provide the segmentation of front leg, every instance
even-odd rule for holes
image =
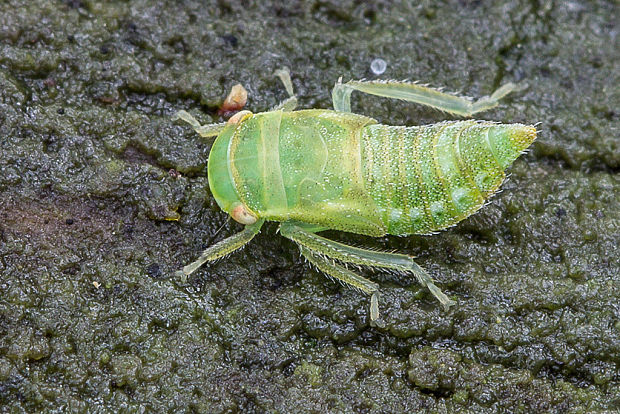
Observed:
[[[239,249],[253,239],[255,235],[259,232],[265,219],[261,219],[252,224],[245,226],[244,230],[219,242],[214,245],[209,247],[203,251],[199,258],[193,262],[183,267],[183,269],[176,272],[176,276],[180,277],[184,280],[206,262],[210,261],[214,261],[227,255]]]
[[[221,123],[202,125],[190,114],[184,110],[180,110],[172,117],[173,121],[180,119],[187,123],[191,125],[198,134],[203,137],[210,137],[217,136],[225,127],[227,123]]]

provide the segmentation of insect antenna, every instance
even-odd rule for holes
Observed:
[[[227,220],[222,224],[211,238],[211,241],[216,237],[219,232],[223,229],[226,224],[230,221],[231,217],[232,216],[228,216]]]

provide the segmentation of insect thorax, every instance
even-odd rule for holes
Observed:
[[[307,110],[292,112],[275,111],[257,114],[247,119],[235,130],[230,143],[230,169],[240,199],[261,217],[276,221],[296,220],[331,228],[376,235],[386,233],[373,202],[364,185],[361,164],[360,141],[361,131],[364,126],[377,122],[372,119],[361,115],[324,110]]]

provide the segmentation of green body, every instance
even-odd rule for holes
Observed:
[[[422,104],[457,115],[468,117],[497,106],[499,99],[518,88],[515,84],[507,83],[490,94],[475,101],[413,83],[392,81],[337,81],[332,91],[333,110],[295,110],[297,102],[288,70],[284,68],[274,72],[282,81],[290,97],[270,112],[254,114],[246,110],[237,113],[225,123],[202,125],[186,111],[179,111],[176,117],[187,122],[203,137],[217,136],[209,158],[208,171],[210,188],[219,206],[235,220],[246,225],[243,230],[205,249],[197,260],[185,266],[177,273],[185,278],[205,263],[214,261],[244,246],[259,232],[265,220],[280,221],[280,234],[297,243],[302,256],[318,269],[337,280],[370,295],[370,320],[379,321],[379,285],[348,269],[347,264],[410,273],[447,308],[455,303],[435,285],[430,275],[408,255],[391,252],[381,252],[350,246],[317,235],[321,230],[333,229],[375,236],[386,235],[429,234],[455,224],[477,211],[499,187],[505,177],[504,171],[536,138],[536,127],[517,124],[502,124],[471,120],[412,127],[380,125],[372,118],[351,113],[350,97],[353,91]]]
[[[518,124],[501,124],[470,120],[411,127],[381,125],[371,118],[351,113],[328,110],[308,110],[285,112],[279,110],[245,116],[238,124],[229,124],[218,136],[211,151],[208,168],[210,188],[219,206],[229,213],[235,203],[241,202],[259,218],[278,222],[295,221],[313,225],[320,229],[334,229],[375,236],[385,235],[428,234],[455,224],[479,209],[501,184],[505,176],[504,171],[532,141],[536,134],[535,127]]]

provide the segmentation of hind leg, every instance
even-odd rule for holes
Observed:
[[[488,96],[482,98],[474,102],[468,98],[445,93],[439,90],[409,82],[385,81],[350,81],[343,84],[340,78],[333,88],[332,95],[333,104],[336,111],[351,112],[350,103],[350,96],[353,91],[358,91],[368,94],[422,104],[453,114],[465,117],[490,109],[498,105],[498,101],[509,93],[518,89],[514,83],[507,83]]]

